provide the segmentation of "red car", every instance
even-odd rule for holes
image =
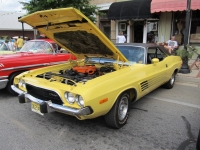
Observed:
[[[2,89],[6,88],[11,94],[15,94],[15,93],[11,88],[12,83],[13,85],[13,81],[14,77],[23,72],[26,71],[34,69],[51,65],[63,63],[71,59],[73,60],[76,59],[73,55],[67,53],[67,51],[63,52],[64,51],[60,52],[59,47],[55,42],[49,39],[39,39],[35,40],[31,40],[26,42],[20,51],[14,54],[0,55],[0,89]]]

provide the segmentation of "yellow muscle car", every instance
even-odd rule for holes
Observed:
[[[118,44],[114,45],[86,16],[76,9],[72,8],[63,8],[37,12],[22,18],[20,20],[32,26],[51,39],[52,39],[60,46],[76,56],[77,60],[70,60],[66,63],[29,71],[23,73],[17,76],[14,80],[14,85],[12,85],[12,89],[19,94],[18,98],[20,103],[31,102],[31,110],[42,115],[52,110],[76,117],[81,120],[95,118],[104,115],[106,124],[113,128],[120,128],[126,124],[128,118],[131,103],[139,99],[143,96],[162,85],[169,89],[173,87],[175,80],[175,76],[181,67],[182,61],[180,57],[176,56],[171,56],[160,46],[153,44],[136,44],[132,43]]]

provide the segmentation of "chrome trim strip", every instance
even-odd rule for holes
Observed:
[[[48,66],[58,64],[66,63],[68,61],[62,61],[58,62],[53,62],[49,63],[37,64],[24,66],[12,67],[10,68],[0,69],[0,71],[5,71],[19,69],[29,68],[33,67],[44,66]]]
[[[2,79],[4,80],[0,80],[0,89],[4,89],[6,87],[9,80],[7,79]]]
[[[10,70],[21,69],[33,67],[42,66],[48,66],[49,64],[50,63],[45,63],[43,64],[38,64],[32,65],[22,66],[9,68],[1,69],[1,71],[6,71]]]
[[[20,95],[20,94],[24,94],[25,92],[16,87],[17,86],[11,85],[12,90],[13,90]]]
[[[80,109],[71,108],[69,107],[56,104],[53,103],[49,101],[44,101],[40,99],[34,97],[29,94],[26,93],[25,95],[25,99],[26,97],[29,101],[41,104],[41,103],[45,103],[43,102],[47,103],[47,106],[52,109],[59,112],[70,115],[74,116],[87,115],[91,114],[92,112],[89,107],[80,108]]]
[[[44,101],[40,99],[36,98],[29,94],[17,88],[13,85],[11,86],[13,90],[19,94],[24,94],[26,101],[27,102],[34,102],[40,104],[45,103],[43,102],[47,103],[47,107],[54,110],[65,114],[70,115],[77,117],[83,115],[88,115],[92,113],[92,110],[88,107],[86,107],[78,109],[73,108],[69,107],[56,104],[53,103],[49,101]]]
[[[9,77],[7,76],[0,76],[0,80],[3,79],[7,79]]]

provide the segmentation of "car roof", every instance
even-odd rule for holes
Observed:
[[[125,45],[123,46],[127,45],[134,46],[139,46],[147,48],[152,47],[157,47],[161,50],[168,55],[170,55],[170,53],[162,46],[158,45],[154,43],[115,43],[116,46],[121,45]]]

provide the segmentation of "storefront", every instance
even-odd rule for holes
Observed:
[[[131,1],[115,2],[110,5],[107,16],[109,20],[111,20],[111,31],[115,31],[115,34],[111,35],[111,39],[113,42],[117,42],[114,40],[118,34],[122,30],[127,40],[127,43],[145,43],[150,42],[148,43],[153,43],[158,41],[158,28],[159,24],[158,23],[159,19],[157,13],[151,14],[150,10],[151,0],[132,0],[134,1]],[[114,26],[112,26],[113,23]]]
[[[159,42],[163,42],[169,40],[171,36],[175,36],[177,41],[179,45],[183,45],[184,41],[185,32],[186,18],[187,0],[152,0],[151,5],[151,13],[160,13],[160,19],[158,23],[159,26],[158,39]],[[200,45],[200,0],[191,0],[191,5],[190,9],[191,9],[190,15],[189,28],[189,34],[188,43],[191,44]]]

